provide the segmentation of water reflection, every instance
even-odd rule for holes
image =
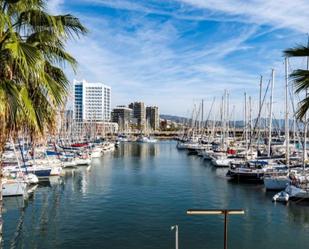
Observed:
[[[126,157],[126,158],[135,157],[141,159],[149,159],[156,156],[159,156],[160,150],[160,146],[159,144],[145,143],[121,143],[119,147],[115,152],[114,155],[116,158],[119,157],[121,158]]]
[[[302,202],[294,203],[289,203],[287,207],[290,221],[295,223],[302,224],[302,227],[308,229],[309,229],[309,202],[307,201],[300,201]]]

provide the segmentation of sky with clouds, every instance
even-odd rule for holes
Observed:
[[[68,50],[79,60],[79,67],[76,76],[68,71],[69,78],[84,79],[90,82],[103,82],[112,87],[112,106],[126,104],[132,101],[143,101],[148,105],[159,105],[161,113],[187,116],[194,103],[198,103],[201,99],[205,99],[206,109],[210,107],[212,100],[216,97],[216,108],[219,109],[219,101],[225,89],[230,92],[230,103],[236,107],[238,117],[242,116],[244,92],[251,96],[256,105],[258,98],[260,74],[264,77],[264,86],[269,81],[272,67],[276,72],[274,96],[274,108],[281,116],[284,92],[284,60],[282,51],[287,48],[306,43],[309,26],[309,0],[142,0],[48,0],[48,9],[54,13],[71,13],[77,16],[90,31],[88,35],[80,40],[72,41],[68,44]],[[290,70],[307,65],[305,59],[290,61]]]

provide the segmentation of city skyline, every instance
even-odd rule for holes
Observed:
[[[114,106],[140,99],[150,105],[159,105],[162,113],[188,117],[188,110],[192,110],[193,104],[205,98],[205,104],[209,106],[214,95],[219,99],[225,89],[230,90],[231,102],[241,109],[243,102],[243,91],[253,97],[253,102],[257,103],[259,78],[262,74],[265,80],[264,85],[268,82],[272,68],[276,68],[276,78],[274,96],[274,110],[278,115],[282,101],[284,79],[283,50],[301,43],[305,45],[308,19],[307,15],[309,7],[308,1],[282,1],[278,2],[274,1],[247,2],[234,0],[230,1],[175,0],[171,1],[131,1],[127,0],[107,1],[64,1],[50,1],[49,8],[54,12],[61,13],[72,12],[78,14],[92,32],[78,44],[72,42],[68,48],[80,62],[77,78],[87,77],[91,81],[104,81],[114,89]],[[295,69],[297,65],[304,66],[304,60],[292,60],[291,69]]]
[[[74,113],[75,119],[79,119],[77,118],[76,117],[76,85],[80,85],[81,89],[79,90],[83,92],[87,89],[85,88],[90,88],[91,94],[95,93],[99,93],[103,90],[101,89],[97,91],[99,92],[93,91],[98,87],[102,88],[107,88],[109,92],[108,99],[108,115],[107,117],[104,109],[103,115],[106,117],[102,118],[106,120],[111,118],[111,114],[113,109],[120,107],[129,106],[129,104],[113,104],[112,99],[113,92],[110,86],[102,82],[89,82],[88,80],[84,79],[73,79],[72,84],[72,88],[70,92],[66,108],[68,110],[72,110]],[[145,104],[145,107],[159,107],[158,104],[151,105],[147,104],[144,100],[135,100],[131,102],[141,102]],[[86,115],[83,114],[83,111],[79,110],[78,116],[79,115],[83,116],[82,117],[81,119],[87,120]],[[85,98],[83,100],[83,95],[79,96],[81,98],[80,102],[87,102]],[[102,103],[104,107],[105,101],[105,96],[100,96],[102,97]],[[79,106],[79,108],[85,109],[86,107]]]

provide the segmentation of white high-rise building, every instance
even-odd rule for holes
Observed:
[[[73,115],[75,120],[80,121],[110,121],[111,117],[111,87],[107,86],[102,83],[90,83],[85,80],[80,81],[74,80],[73,83],[74,91],[74,96]]]

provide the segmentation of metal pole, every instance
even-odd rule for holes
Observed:
[[[224,213],[224,249],[227,249],[227,210],[225,210]]]
[[[171,226],[171,230],[174,230],[175,228],[175,249],[178,249],[179,248],[178,243],[178,225],[173,225],[175,226]]]
[[[252,122],[253,124],[252,119],[252,107],[251,96],[249,96],[249,117],[250,127],[249,125],[250,129],[250,134],[249,132],[250,136],[250,140],[251,142],[252,132]]]
[[[224,249],[227,249],[227,237],[228,221],[228,217],[226,217],[230,214],[234,215],[239,214],[243,214],[246,212],[242,209],[199,209],[189,209],[188,211],[187,209],[187,214],[192,215],[224,215]]]
[[[204,123],[204,99],[202,99],[202,108],[201,115],[201,119],[202,133],[204,133],[204,128],[205,130]]]
[[[272,113],[273,97],[273,93],[275,77],[275,71],[276,70],[272,69],[272,76],[270,97],[270,103],[269,120],[269,132],[268,136],[269,134],[268,141],[268,158],[271,154],[271,147],[272,131]]]
[[[259,109],[258,124],[258,140],[257,147],[259,151],[260,141],[260,137],[261,121],[261,117],[262,109],[261,111],[262,103],[262,88],[263,80],[263,76],[260,76],[260,82],[259,97]]]
[[[227,125],[226,130],[227,128],[227,138],[229,138],[229,113],[230,109],[229,111],[230,99],[230,95],[228,91],[227,92],[227,108],[226,106],[227,111],[226,109],[227,114],[226,115],[227,119],[226,121]]]
[[[289,168],[289,131],[290,133],[289,126],[289,107],[288,100],[289,102],[288,95],[288,60],[286,56],[285,61],[285,107],[286,111],[285,116],[285,131],[286,149],[286,163]]]
[[[248,138],[247,123],[247,96],[245,91],[244,96],[245,100],[244,115],[244,124],[245,134],[245,138],[246,154],[246,158],[248,158]]]
[[[176,227],[175,236],[175,249],[176,249],[180,248],[178,246],[178,225],[174,226]]]
[[[303,169],[305,170],[306,163],[307,157],[307,134],[308,128],[307,111],[304,116],[304,136],[303,153]],[[307,71],[309,68],[309,57],[307,57]],[[307,99],[308,95],[308,89],[306,89],[306,94],[305,96]],[[308,38],[307,49],[309,46],[309,35]]]

